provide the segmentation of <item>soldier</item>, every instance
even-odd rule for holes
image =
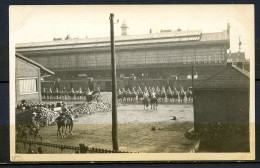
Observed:
[[[36,121],[36,112],[33,112],[32,115],[31,121],[31,125],[30,125],[33,131],[36,133],[38,132],[38,123]]]

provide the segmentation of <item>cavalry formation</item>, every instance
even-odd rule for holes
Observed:
[[[168,87],[167,90],[163,87],[160,89],[157,85],[156,89],[153,87],[144,87],[144,89],[141,89],[141,87],[137,88],[139,89],[133,88],[131,92],[130,89],[126,90],[123,88],[121,91],[119,88],[118,93],[118,98],[120,102],[125,102],[123,103],[132,102],[139,102],[145,100],[143,99],[148,99],[151,101],[152,101],[156,99],[157,102],[167,103],[165,102],[172,103],[183,103],[186,101],[187,103],[191,103],[192,101],[192,91],[189,89],[188,88],[186,92],[183,88],[182,86],[180,90],[177,90],[175,87],[172,91],[171,87]]]
[[[42,98],[45,100],[65,100],[69,101],[78,100],[87,100],[87,97],[92,94],[92,93],[88,87],[87,91],[82,91],[81,87],[80,89],[75,91],[73,88],[69,91],[67,91],[65,87],[61,90],[60,91],[57,87],[55,91],[52,91],[52,90],[50,87],[48,91],[47,88],[44,88],[42,94]],[[95,92],[100,92],[99,90]]]
[[[144,87],[142,90],[140,86],[138,89],[134,88],[132,90],[128,89],[126,90],[125,88],[119,89],[117,94],[119,102],[124,103],[135,103],[142,102],[144,98],[145,99],[146,99],[145,95],[148,94],[148,99],[151,100],[152,94],[156,95],[154,97],[158,102],[167,103],[165,102],[172,103],[191,103],[192,101],[192,92],[189,88],[185,91],[182,86],[180,90],[175,89],[177,88],[172,89],[169,87],[165,90],[164,86],[160,89],[157,85],[156,89],[155,87]],[[54,93],[50,87],[48,91],[46,90],[48,89],[44,88],[42,94],[42,98],[45,100],[59,100],[76,101],[87,100],[90,94],[91,96],[92,92],[88,89],[84,92],[80,87],[79,90],[74,90],[73,88],[69,91],[67,91],[65,87],[63,90],[59,90],[57,87]],[[100,92],[98,88],[98,90],[94,92]]]

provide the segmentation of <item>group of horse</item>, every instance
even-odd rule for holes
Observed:
[[[37,128],[33,127],[30,125],[18,125],[16,129],[16,135],[18,140],[23,140],[21,139],[28,140],[32,137],[36,142],[37,138],[40,138],[41,143],[42,141],[42,136],[39,134],[40,126],[37,126]],[[56,118],[58,119],[56,120],[58,129],[57,130],[57,136],[61,136],[63,139],[68,132],[72,135],[73,127],[74,123],[71,117],[67,115],[63,116],[65,117]]]
[[[65,87],[63,90],[59,90],[57,87],[55,91],[53,91],[50,87],[48,91],[46,88],[44,88],[42,94],[42,98],[45,100],[77,100],[86,100],[86,96],[89,95],[90,90],[82,91],[82,90],[80,87],[78,90],[74,90],[73,88],[69,91],[67,91]]]
[[[146,88],[143,89],[144,91],[139,87],[140,88],[136,90],[134,87],[131,92],[130,89],[126,90],[123,88],[121,91],[119,88],[118,94],[118,98],[119,102],[125,103],[132,102],[140,102],[143,100],[145,92],[149,93],[148,94],[148,98],[151,99],[151,96],[154,91],[155,95],[155,96],[157,100],[158,101],[163,103],[167,102],[176,103],[184,103],[186,99],[187,104],[188,103],[191,103],[193,99],[192,98],[192,91],[189,89],[186,90],[186,91],[182,88],[181,90],[177,90],[176,88],[173,90],[171,90],[170,86],[166,91],[163,86],[162,89],[156,88],[157,89],[151,88],[146,89]]]

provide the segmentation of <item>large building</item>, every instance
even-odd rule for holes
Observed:
[[[178,86],[191,87],[191,82],[190,78],[191,72],[191,65],[195,66],[196,81],[202,79],[210,75],[227,63],[227,51],[230,45],[230,27],[228,23],[227,30],[211,33],[204,33],[200,30],[188,31],[182,31],[179,29],[176,31],[163,31],[159,33],[153,33],[142,35],[127,35],[126,30],[127,26],[125,22],[121,27],[122,29],[122,36],[115,37],[115,43],[117,70],[118,84],[118,88],[126,87],[130,88],[138,86],[163,86],[180,87]],[[87,82],[89,78],[93,79],[95,87],[99,87],[103,90],[111,90],[111,65],[110,42],[110,37],[105,38],[97,38],[75,39],[66,38],[65,40],[57,39],[47,42],[26,43],[16,44],[16,51],[37,62],[55,72],[55,79],[60,78],[59,87],[73,88],[77,90],[80,86],[83,90],[88,87]]]

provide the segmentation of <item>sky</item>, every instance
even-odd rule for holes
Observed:
[[[242,43],[242,47],[241,51],[246,53],[246,59],[254,55],[254,5],[147,5],[116,5],[97,6],[93,5],[77,6],[78,5],[70,6],[11,6],[9,10],[10,22],[10,33],[14,38],[16,43],[52,41],[54,37],[59,38],[64,38],[68,33],[71,37],[78,38],[110,37],[110,24],[109,17],[110,13],[114,13],[115,17],[115,22],[120,21],[114,25],[115,31],[115,36],[121,36],[121,25],[124,19],[128,26],[127,34],[131,35],[148,34],[151,28],[154,34],[162,29],[170,29],[175,30],[179,28],[183,30],[202,30],[203,33],[210,32],[220,32],[227,29],[227,23],[230,22],[230,48],[232,52],[237,52],[238,48],[239,36]]]

